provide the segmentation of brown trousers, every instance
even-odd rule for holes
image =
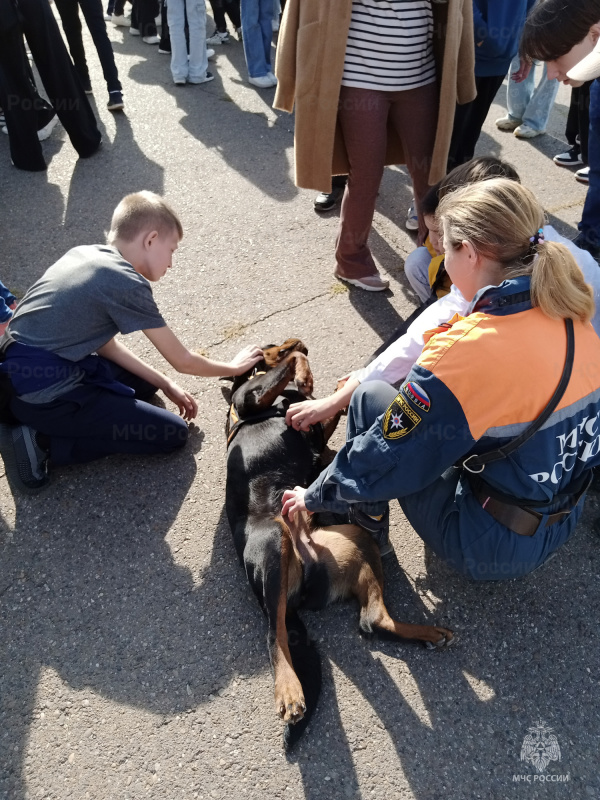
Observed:
[[[340,224],[336,245],[337,270],[346,277],[355,278],[376,274],[377,270],[367,243],[372,224],[376,200],[383,173],[386,152],[388,119],[392,122],[402,142],[415,195],[416,206],[420,219],[420,202],[428,188],[428,179],[436,132],[438,105],[438,88],[435,82],[423,87],[402,91],[386,91],[341,87],[338,115],[350,164],[349,177],[341,207]]]

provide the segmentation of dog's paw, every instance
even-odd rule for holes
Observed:
[[[434,632],[440,637],[435,640],[423,642],[428,649],[439,649],[446,648],[456,643],[456,638],[457,638],[453,632],[447,629],[436,627]]]
[[[295,682],[290,682],[275,688],[275,694],[276,712],[283,721],[291,724],[295,724],[302,719],[306,710],[306,706],[301,686],[297,678]]]
[[[301,354],[296,354],[295,374],[294,379],[298,390],[303,396],[308,397],[312,395],[313,387],[313,376],[309,366],[307,358]]]

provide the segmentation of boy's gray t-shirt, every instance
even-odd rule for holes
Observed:
[[[40,279],[28,290],[10,321],[8,334],[14,341],[43,349],[75,362],[95,352],[119,333],[126,334],[140,330],[164,327],[166,323],[160,313],[154,300],[150,282],[136,271],[121,255],[116,248],[106,245],[92,245],[73,248],[48,269]],[[52,387],[34,394],[42,396],[22,398],[31,402],[46,402],[81,382],[73,376],[66,385]]]

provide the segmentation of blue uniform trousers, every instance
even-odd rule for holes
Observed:
[[[582,512],[584,499],[580,499],[577,507],[564,521],[546,528],[544,516],[537,532],[531,537],[519,535],[498,523],[472,499],[460,498],[464,490],[459,484],[461,469],[450,468],[421,491],[398,498],[400,505],[411,526],[430,548],[447,563],[458,571],[476,580],[496,580],[521,577],[539,566],[570,537]],[[347,436],[348,440],[370,428],[378,417],[383,414],[398,394],[397,389],[382,381],[369,381],[355,389],[348,411]],[[387,502],[371,502],[356,504],[368,514],[375,515],[385,512]],[[463,500],[459,507],[456,496]],[[395,479],[392,471],[390,481]]]
[[[177,415],[147,402],[157,391],[156,387],[105,359],[114,379],[134,389],[136,395],[121,395],[95,384],[84,384],[62,395],[52,402],[39,404],[27,403],[14,396],[9,408],[18,421],[47,436],[50,441],[50,459],[53,466],[87,462],[115,453],[144,455],[168,453],[184,445],[188,436],[187,423]]]

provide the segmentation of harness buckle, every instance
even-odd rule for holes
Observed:
[[[473,454],[463,461],[462,467],[472,474],[478,474],[483,472],[485,468],[485,464],[480,465],[479,469],[470,467],[468,465],[468,461],[473,458],[478,458],[477,454]]]

